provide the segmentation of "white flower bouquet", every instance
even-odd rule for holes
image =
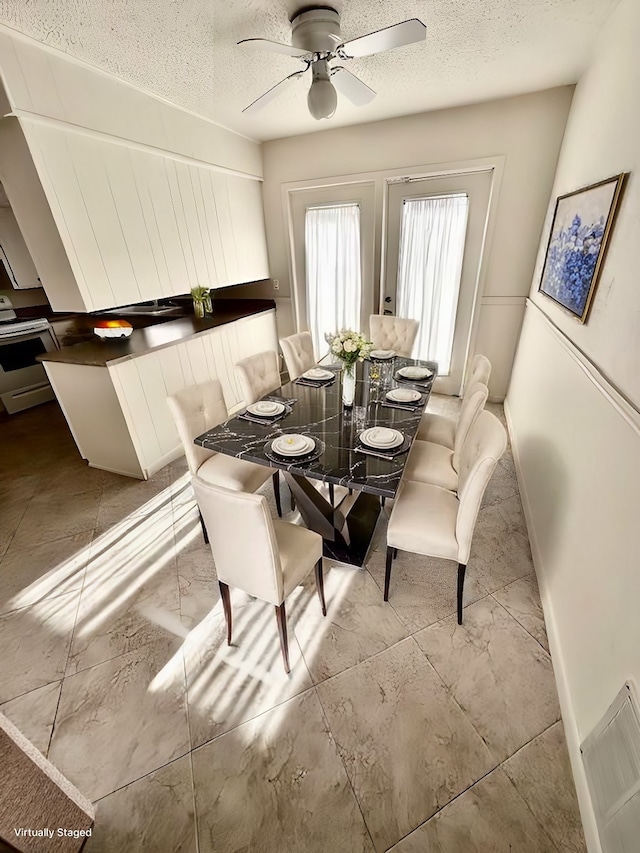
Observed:
[[[370,353],[372,346],[372,342],[366,340],[366,338],[361,334],[348,329],[343,329],[333,334],[326,334],[325,339],[330,346],[331,353],[333,354],[348,366],[354,365],[356,361],[363,361]]]

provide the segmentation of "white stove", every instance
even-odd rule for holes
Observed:
[[[17,319],[10,300],[5,296],[0,296],[0,399],[7,412],[11,414],[55,398],[43,365],[37,360],[37,356],[58,349],[58,344],[53,330],[46,318],[37,318],[21,320]]]

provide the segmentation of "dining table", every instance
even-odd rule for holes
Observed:
[[[343,364],[324,359],[320,366],[329,378],[322,383],[308,379],[304,374],[261,398],[277,404],[280,413],[271,419],[256,413],[256,406],[245,407],[231,418],[194,439],[195,443],[206,449],[282,470],[294,503],[307,527],[322,535],[325,557],[358,566],[364,565],[384,499],[393,499],[400,485],[408,454],[415,437],[437,373],[436,362],[396,357],[386,364],[369,360],[357,364],[353,406],[344,405],[342,397]],[[371,447],[360,440],[361,433],[376,427],[397,430],[403,437],[402,444],[391,449]],[[302,455],[284,457],[275,451],[282,443],[298,441],[287,437],[304,435],[312,450]],[[425,368],[429,375],[420,381],[402,377],[402,372],[413,367]],[[410,396],[396,390],[407,389],[420,399],[411,403],[387,398]]]

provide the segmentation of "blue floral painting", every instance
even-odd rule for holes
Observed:
[[[624,176],[624,174],[558,198],[556,205],[542,278],[540,290],[570,311],[584,323],[598,278]]]

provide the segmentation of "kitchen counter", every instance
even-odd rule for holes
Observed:
[[[214,301],[214,317],[197,320],[193,315],[134,329],[130,337],[122,340],[98,340],[88,326],[90,341],[67,346],[56,352],[43,354],[43,365],[81,454],[91,466],[145,480],[184,452],[166,398],[192,385],[216,379],[221,383],[227,409],[232,413],[244,405],[243,393],[234,368],[238,361],[261,352],[278,349],[275,304],[270,300],[229,300]],[[80,314],[79,321],[93,323],[95,318]]]
[[[274,300],[226,300],[222,299],[214,301],[214,316],[200,319],[192,315],[168,321],[163,319],[144,328],[136,328],[128,338],[118,339],[100,339],[94,336],[88,341],[70,346],[62,346],[60,350],[46,353],[38,357],[40,361],[102,367],[119,363],[190,339],[199,334],[241,319],[275,309]]]

